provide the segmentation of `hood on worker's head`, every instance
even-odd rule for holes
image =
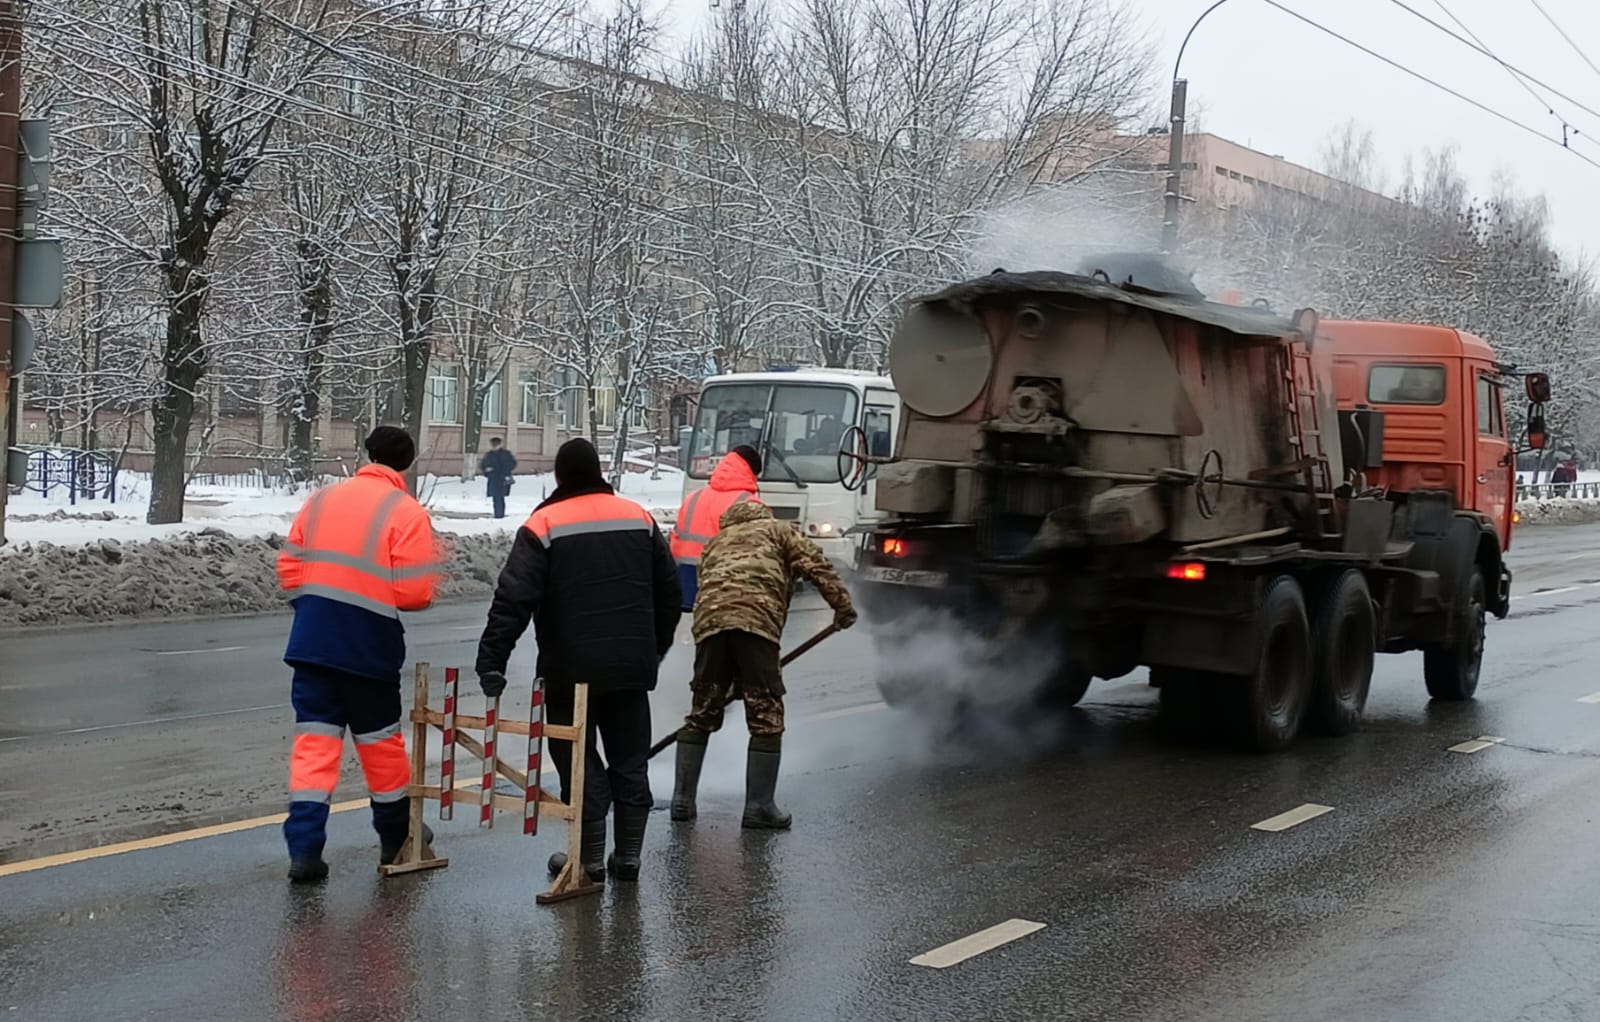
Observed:
[[[755,493],[758,489],[757,471],[737,448],[723,457],[711,474],[709,484],[712,489],[720,491],[741,491]]]
[[[766,505],[756,502],[748,501],[734,504],[720,517],[720,528],[727,528],[734,525],[764,519],[770,519],[774,517],[771,510]]]

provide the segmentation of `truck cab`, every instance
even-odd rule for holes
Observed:
[[[1322,321],[1316,339],[1332,347],[1336,395],[1346,464],[1360,473],[1358,487],[1401,493],[1418,490],[1449,491],[1458,510],[1477,513],[1494,537],[1498,555],[1510,548],[1513,523],[1515,452],[1508,427],[1504,392],[1506,373],[1486,341],[1470,333],[1442,326],[1370,321]],[[1503,592],[1495,602],[1502,607],[1510,594]]]

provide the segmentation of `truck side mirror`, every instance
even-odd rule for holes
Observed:
[[[1528,447],[1533,450],[1545,450],[1548,440],[1544,416],[1541,412],[1530,412],[1527,427]]]
[[[1530,403],[1541,404],[1551,400],[1551,387],[1548,375],[1542,372],[1528,373],[1525,379],[1526,394]]]

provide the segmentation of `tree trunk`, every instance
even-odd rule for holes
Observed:
[[[609,483],[620,490],[622,478],[625,472],[624,460],[629,433],[629,410],[619,399],[612,449],[611,469]]]
[[[332,269],[328,258],[308,243],[301,242],[301,321],[303,333],[297,382],[298,390],[294,396],[289,458],[297,482],[313,483],[315,478],[315,429],[321,413],[321,393],[326,377],[326,352],[331,339]]]
[[[148,524],[175,524],[183,521],[187,474],[186,467],[187,447],[195,404],[195,388],[201,374],[178,367],[168,367],[162,395],[153,404],[153,438],[154,457],[151,480],[151,492],[147,518]]]
[[[469,482],[475,477],[476,461],[475,455],[480,444],[483,421],[483,412],[486,399],[485,360],[474,344],[469,344],[464,362],[467,403],[464,409],[462,437],[462,482]]]

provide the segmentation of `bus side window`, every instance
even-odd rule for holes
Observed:
[[[868,454],[873,457],[889,457],[892,452],[893,433],[892,418],[892,411],[889,407],[868,405],[863,426],[867,438]]]

